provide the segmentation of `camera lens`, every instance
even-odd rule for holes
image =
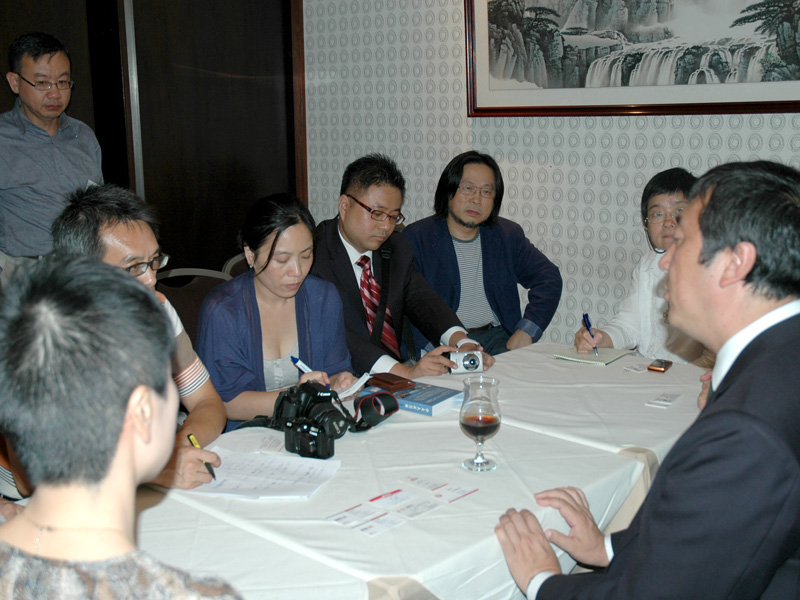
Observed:
[[[471,353],[464,356],[462,362],[464,369],[469,370],[474,370],[478,368],[479,362],[478,356],[473,353]]]
[[[321,402],[311,407],[307,416],[321,429],[329,436],[337,439],[343,436],[347,430],[347,423],[343,415],[329,402]]]

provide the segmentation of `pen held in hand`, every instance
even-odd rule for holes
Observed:
[[[306,374],[312,372],[312,369],[301,360],[297,357],[291,356],[291,360],[299,370]]]
[[[588,313],[583,313],[583,321],[585,325],[587,330],[592,338],[593,340],[595,336],[592,331]],[[596,356],[599,357],[599,354],[596,343],[594,349]]]
[[[291,356],[290,359],[299,370],[306,374],[313,372],[310,367],[297,357]],[[326,386],[329,390],[331,386],[326,384]]]
[[[197,440],[194,435],[190,433],[187,437],[192,445],[193,446],[198,449],[202,449],[202,448]],[[208,462],[204,461],[202,462],[214,480],[216,480],[215,472],[212,466]]]

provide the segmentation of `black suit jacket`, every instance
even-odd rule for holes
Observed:
[[[346,250],[338,233],[338,219],[331,219],[318,224],[315,239],[315,260],[311,272],[316,276],[331,282],[337,287],[342,301],[347,341],[355,373],[368,372],[376,361],[387,352],[379,346],[371,343],[364,309],[357,281]],[[413,250],[408,240],[394,232],[384,244],[392,248],[388,303],[392,316],[399,345],[403,348],[403,320],[406,316],[435,346],[439,346],[439,337],[452,326],[461,326],[459,319],[440,296],[434,292],[425,280],[413,267]],[[372,270],[382,289],[387,284],[383,281],[380,253],[376,250],[373,254]]]
[[[629,528],[612,536],[615,557],[606,570],[583,575],[550,577],[541,587],[536,600],[582,598],[699,600],[764,598],[792,600],[800,599],[800,394],[798,387],[800,351],[800,315],[764,331],[744,349],[696,421],[677,442],[661,466],[646,499]]]

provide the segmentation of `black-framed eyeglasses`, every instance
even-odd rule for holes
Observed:
[[[654,224],[658,224],[663,223],[666,219],[668,217],[672,218],[676,223],[684,211],[688,207],[684,206],[680,206],[675,208],[672,212],[660,210],[656,210],[647,215],[645,224],[651,223]]]
[[[157,256],[150,261],[137,263],[124,268],[128,273],[135,277],[141,277],[150,269],[157,271],[166,266],[169,260],[170,256],[166,254],[162,254]]]
[[[54,83],[49,81],[39,80],[41,81],[32,82],[23,77],[20,73],[16,74],[25,82],[32,86],[38,91],[49,91],[54,85],[58,90],[63,91],[74,88],[74,80],[60,80]]]
[[[382,222],[388,219],[396,225],[403,223],[405,219],[401,212],[396,215],[392,215],[380,210],[371,208],[362,203],[356,198],[349,194],[344,194],[354,201],[368,212],[373,220]]]
[[[496,195],[496,190],[493,188],[483,188],[470,184],[459,184],[458,187],[464,196],[469,198],[474,197],[476,193],[480,193],[481,197],[485,199],[494,199]]]

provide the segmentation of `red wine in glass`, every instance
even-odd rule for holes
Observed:
[[[464,382],[465,388],[464,398],[459,417],[459,421],[462,431],[476,442],[476,454],[474,458],[463,461],[462,466],[466,469],[474,471],[487,471],[496,468],[496,462],[483,456],[483,443],[498,432],[501,422],[501,418],[498,401],[499,380],[481,375],[467,378]]]
[[[475,440],[485,441],[495,435],[499,429],[500,425],[500,420],[497,416],[491,415],[478,414],[476,415],[466,415],[460,421],[461,428],[464,433]]]

